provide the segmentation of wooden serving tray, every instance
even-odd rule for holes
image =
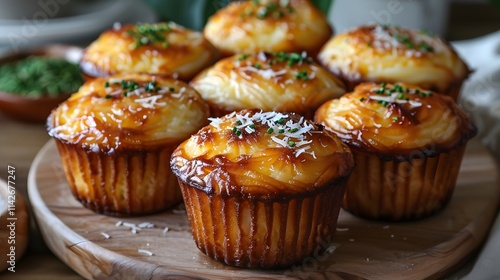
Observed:
[[[28,179],[29,197],[40,229],[49,248],[64,262],[82,276],[89,279],[161,279],[171,277],[185,277],[215,279],[235,278],[270,279],[296,278],[301,279],[412,279],[439,278],[449,274],[478,250],[486,237],[497,213],[500,191],[497,180],[495,163],[484,147],[476,141],[469,143],[453,198],[445,210],[434,216],[420,221],[404,223],[377,222],[359,219],[341,210],[336,234],[333,240],[324,244],[325,253],[317,253],[300,264],[285,270],[255,270],[235,268],[213,261],[200,252],[192,239],[186,214],[182,209],[171,210],[160,214],[134,218],[122,218],[99,215],[83,207],[73,198],[63,174],[62,165],[53,141],[49,141],[41,150],[33,162]],[[145,222],[151,223],[142,225],[142,229],[135,233],[123,223],[139,225]]]

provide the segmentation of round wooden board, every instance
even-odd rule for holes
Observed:
[[[211,260],[200,252],[192,239],[186,214],[181,208],[154,215],[131,218],[111,217],[97,214],[83,207],[74,199],[64,178],[62,166],[54,142],[50,140],[38,154],[31,167],[28,183],[29,197],[40,229],[48,246],[63,261],[82,276],[89,279],[159,279],[181,277],[216,279],[234,278],[271,279],[296,278],[301,279],[413,279],[438,278],[450,273],[480,247],[487,235],[497,212],[500,190],[497,179],[495,162],[485,149],[476,141],[471,142],[467,149],[454,195],[450,204],[439,214],[423,220],[405,223],[391,223],[363,220],[341,211],[336,234],[332,241],[323,243],[326,253],[318,253],[295,266],[285,270],[253,270],[230,267]],[[128,227],[115,225],[120,221],[138,225],[145,222],[154,223],[154,228],[145,228],[134,234]],[[140,248],[152,252],[152,256],[139,252]]]

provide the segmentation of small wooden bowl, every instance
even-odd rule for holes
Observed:
[[[9,189],[7,181],[0,179],[0,245],[0,273],[4,270],[12,266],[17,264],[26,250],[29,238],[29,220],[26,202],[20,192],[15,190],[15,185],[11,184],[12,188]],[[12,208],[12,204],[8,202],[14,201],[15,208]],[[13,215],[9,215],[11,210]]]
[[[0,111],[5,115],[13,119],[28,122],[45,122],[52,109],[69,97],[73,93],[62,93],[56,96],[30,97],[21,96],[17,94],[0,91]],[[0,56],[0,64],[13,62],[31,56],[41,56],[61,58],[73,63],[78,63],[81,57],[82,49],[74,46],[56,45],[48,45],[46,46],[30,50],[8,53]]]

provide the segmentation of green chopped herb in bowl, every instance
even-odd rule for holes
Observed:
[[[14,119],[30,122],[45,122],[52,109],[69,97],[72,93],[77,92],[84,81],[77,62],[81,57],[82,49],[74,46],[54,45],[18,52],[8,53],[0,55],[0,110],[4,115]]]
[[[25,96],[35,97],[48,96],[54,96],[66,93],[76,92],[83,82],[78,65],[61,58],[38,56],[29,56],[29,57],[13,62],[0,65],[0,91]]]

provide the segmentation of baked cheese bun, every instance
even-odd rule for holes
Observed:
[[[406,84],[388,84],[362,83],[355,88],[354,92],[346,94],[340,98],[329,101],[320,107],[315,116],[316,121],[322,123],[333,131],[351,148],[356,162],[356,166],[349,181],[343,204],[344,208],[353,214],[368,218],[395,221],[419,219],[440,211],[451,199],[467,142],[476,134],[475,126],[450,97]]]
[[[156,212],[174,206],[183,200],[176,179],[167,166],[172,152],[179,144],[206,124],[209,113],[209,108],[196,91],[183,82],[172,78],[140,74],[128,74],[101,78],[97,78],[84,84],[78,91],[52,111],[47,123],[49,134],[54,138],[61,157],[68,182],[75,197],[85,206],[99,213],[118,215],[136,215]]]
[[[188,81],[201,70],[217,61],[219,56],[217,51],[205,38],[202,33],[187,29],[172,22],[148,24],[150,23],[118,26],[104,32],[85,49],[80,65],[83,73],[88,77],[102,77],[122,73],[173,74],[184,80]]]
[[[295,112],[311,119],[316,109],[327,100],[338,97],[345,93],[343,82],[313,61],[305,52],[297,53],[271,52],[270,53],[261,52],[251,55],[236,55],[223,59],[211,67],[207,68],[194,78],[190,83],[211,106],[213,115],[220,116],[235,111],[246,109],[256,108],[268,111]]]
[[[347,83],[350,92],[356,85],[364,81],[383,82],[395,83],[400,82],[409,83],[450,96],[456,100],[460,91],[462,83],[468,76],[470,72],[467,66],[447,42],[441,38],[422,31],[408,29],[395,26],[381,25],[365,25],[337,35],[331,38],[323,47],[317,59],[326,67],[339,76]]]
[[[408,156],[416,149],[425,148],[426,156],[434,156],[439,153],[450,150],[462,145],[475,135],[476,129],[467,116],[462,112],[451,98],[407,84],[387,84],[363,83],[355,88],[354,92],[346,94],[340,98],[329,101],[320,107],[315,116],[315,121],[322,123],[334,130],[345,142],[352,146],[365,151],[378,154],[385,157]]]
[[[313,253],[321,240],[329,240],[334,232],[340,204],[344,191],[343,187],[354,165],[351,151],[334,133],[298,115],[254,110],[234,112],[221,118],[212,118],[210,124],[181,144],[172,155],[171,168],[179,180],[195,241],[200,250],[212,258],[234,266],[267,268],[284,267],[302,260]]]
[[[307,0],[255,0],[253,1],[235,1],[217,12],[209,18],[203,32],[209,41],[226,56],[234,54],[251,53],[262,51],[273,51],[296,52],[306,51],[312,54],[317,54],[322,45],[332,36],[332,30],[323,14],[311,3]]]

